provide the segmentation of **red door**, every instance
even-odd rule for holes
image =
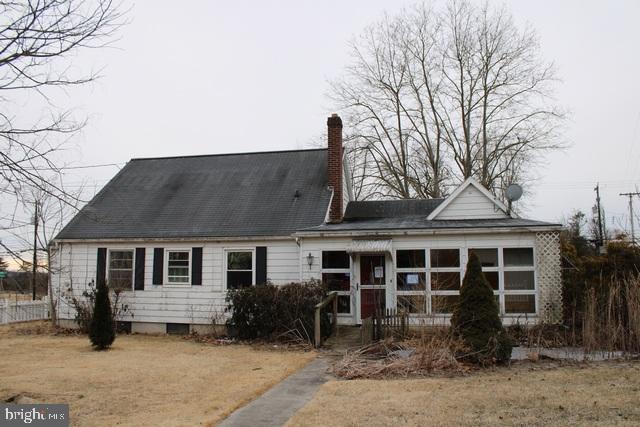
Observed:
[[[373,316],[375,309],[384,310],[386,306],[384,286],[386,282],[385,259],[385,255],[360,255],[360,308],[361,320]]]

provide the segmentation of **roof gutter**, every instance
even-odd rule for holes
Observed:
[[[218,242],[241,241],[253,241],[276,240],[283,240],[281,241],[292,240],[295,238],[292,234],[287,236],[253,236],[231,237],[161,237],[129,238],[125,237],[121,238],[96,238],[68,239],[64,238],[60,239],[55,239],[54,242],[59,243],[94,243],[141,242]]]
[[[534,226],[512,227],[478,228],[468,228],[462,229],[458,228],[428,229],[386,230],[359,230],[355,231],[351,230],[337,231],[299,231],[294,233],[293,236],[298,237],[314,237],[318,238],[325,237],[353,237],[376,236],[403,236],[414,235],[423,236],[450,235],[473,234],[494,234],[527,233],[559,231],[563,228],[559,225],[554,225],[550,226]]]

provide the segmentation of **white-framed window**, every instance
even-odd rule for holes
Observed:
[[[426,251],[423,249],[401,249],[403,250],[396,250],[395,264],[396,262],[396,276],[397,306],[398,310],[403,310],[411,314],[425,314],[427,310],[427,274]]]
[[[530,247],[502,247],[500,248],[470,248],[469,251],[474,251],[481,261],[484,274],[493,289],[500,307],[501,314],[510,316],[527,315],[535,315],[537,311],[537,290],[535,274],[534,249]]]
[[[129,290],[133,289],[134,261],[135,253],[133,249],[110,249],[108,252],[108,265],[107,280],[108,286],[112,289],[118,289]]]
[[[429,250],[429,262],[428,266],[429,274],[429,312],[433,314],[448,315],[452,314],[454,309],[459,303],[460,287],[461,287],[463,272],[463,261],[461,258],[461,250],[458,248],[433,248]]]
[[[226,289],[238,289],[255,285],[255,249],[224,249],[224,270]]]
[[[322,251],[322,264],[321,273],[322,281],[329,291],[338,291],[338,314],[346,315],[351,314],[351,258],[346,251]]]
[[[171,285],[180,285],[189,286],[191,283],[191,249],[165,249],[165,270],[166,284]]]

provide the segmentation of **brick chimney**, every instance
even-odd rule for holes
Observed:
[[[328,184],[333,190],[333,196],[330,207],[329,218],[329,223],[338,223],[342,221],[343,215],[343,184],[342,180],[343,162],[342,131],[342,121],[340,117],[334,113],[327,119],[328,133],[328,151],[327,155],[328,167]]]

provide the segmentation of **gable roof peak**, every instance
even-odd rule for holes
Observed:
[[[492,202],[497,209],[504,212],[508,217],[515,218],[519,217],[512,212],[509,212],[509,209],[499,200],[484,186],[474,177],[469,177],[464,181],[433,211],[428,215],[427,219],[432,220],[437,219],[438,215],[442,213],[446,208],[468,188],[471,186],[478,190],[483,195]]]

